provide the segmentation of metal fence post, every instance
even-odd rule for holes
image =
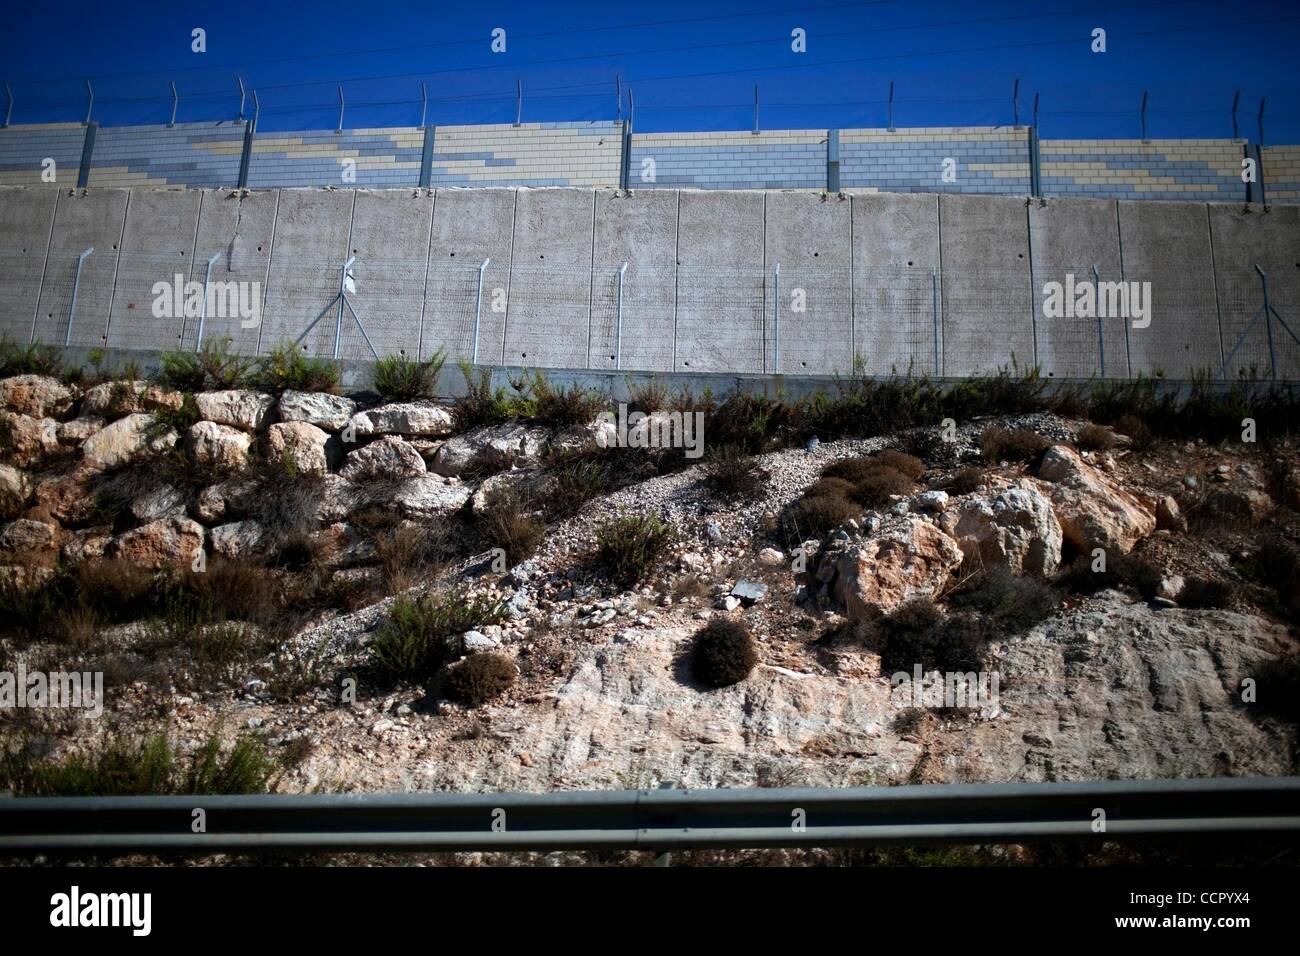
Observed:
[[[935,376],[941,376],[940,359],[939,301],[937,267],[931,266],[932,304],[933,346],[933,360],[934,372]]]
[[[179,97],[173,80],[170,85],[172,96],[172,109],[170,119],[167,125],[170,128],[174,128],[176,121],[176,117],[178,109]]]
[[[212,267],[222,253],[218,252],[213,254],[207,263],[203,288],[203,300],[201,306],[201,312],[197,329],[196,345],[195,352],[201,351],[208,299],[210,276]]]
[[[774,271],[774,294],[773,298],[774,306],[773,351],[773,374],[779,374],[779,334],[780,312],[780,263],[776,263]]]
[[[14,99],[8,83],[5,83],[5,89],[7,100],[7,108],[4,123],[0,124],[0,128],[7,128],[10,124],[14,102]]]
[[[356,258],[351,256],[345,263],[341,270],[339,289],[339,299],[333,355],[333,360],[338,360],[340,353],[342,320],[346,303],[345,284],[349,270]]]
[[[616,369],[621,369],[621,344],[623,289],[624,276],[629,263],[625,261],[619,270],[617,283],[616,296]]]
[[[1103,320],[1101,314],[1102,309],[1098,309],[1097,328],[1098,334],[1100,377],[1105,378],[1106,374],[1105,363],[1104,330]],[[1100,286],[1100,279],[1098,266],[1094,263],[1091,268],[1094,281],[1094,290],[1099,290]]]
[[[75,272],[70,304],[67,328],[65,334],[65,347],[69,346],[74,322],[75,312],[79,291],[79,285],[82,266],[85,260],[94,250],[94,246],[90,246],[79,255]]]
[[[1266,331],[1266,336],[1269,352],[1272,379],[1275,384],[1278,376],[1274,341],[1271,317],[1272,310],[1270,303],[1266,275],[1256,262],[1254,270],[1259,274],[1262,288],[1263,304],[1263,315]]]
[[[476,306],[473,330],[472,355],[472,364],[477,365],[478,359],[478,348],[481,313],[481,297],[485,270],[490,262],[490,258],[485,258],[478,271],[478,281],[476,297]]]

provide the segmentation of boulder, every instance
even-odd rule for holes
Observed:
[[[84,416],[114,419],[133,413],[163,410],[179,410],[183,404],[183,395],[177,391],[144,381],[114,381],[99,384],[87,390],[82,400],[80,414]]]
[[[259,431],[269,420],[276,401],[274,396],[266,393],[237,389],[201,393],[195,394],[195,401],[200,417],[207,421],[247,431]]]
[[[0,411],[0,439],[9,448],[12,462],[20,467],[31,467],[39,464],[48,456],[58,451],[60,447],[57,436],[58,423],[54,419],[32,417],[24,414],[5,411]]]
[[[159,433],[155,416],[145,413],[134,413],[117,420],[90,436],[82,445],[83,459],[88,467],[97,470],[110,470],[122,467],[169,449],[175,445],[179,437],[174,429],[168,428]]]
[[[205,528],[189,518],[173,516],[154,521],[119,535],[113,539],[107,550],[107,557],[124,559],[139,566],[154,569],[173,564],[189,564],[204,547]]]
[[[316,392],[305,392],[286,390],[281,396],[278,403],[278,413],[281,422],[304,422],[332,432],[343,428],[355,413],[356,403],[346,397]]]
[[[1171,496],[1163,496],[1158,500],[1155,513],[1158,528],[1179,531],[1187,530],[1186,518],[1182,515],[1180,507],[1176,499]]]
[[[65,542],[61,550],[62,559],[66,564],[74,565],[89,561],[96,561],[104,558],[113,539],[110,529],[96,528],[72,533]]]
[[[298,473],[322,475],[328,471],[326,445],[330,437],[328,433],[315,425],[302,421],[273,423],[268,429],[266,440],[269,454],[272,459],[292,464]]]
[[[1202,506],[1203,513],[1220,522],[1241,526],[1251,526],[1260,523],[1274,510],[1275,504],[1270,496],[1262,490],[1250,488],[1239,488],[1214,490],[1206,498]]]
[[[978,496],[964,501],[959,510],[945,515],[940,523],[944,530],[958,541],[968,560],[980,562],[985,568],[1004,567],[1014,572],[1045,578],[1057,571],[1062,555],[1063,531],[1049,500],[1027,480],[994,494]]]
[[[40,419],[58,417],[71,409],[74,399],[73,392],[56,379],[48,376],[26,374],[11,377],[0,380],[0,406],[10,411]]]
[[[1155,531],[1156,517],[1137,497],[1117,487],[1096,469],[1084,462],[1077,452],[1067,446],[1057,445],[1046,451],[1039,469],[1039,477],[1050,483],[1044,487],[1051,500],[1065,538],[1081,553],[1090,553],[1095,547],[1126,553],[1140,540]]]
[[[429,470],[445,476],[458,476],[470,468],[477,470],[501,470],[517,463],[534,461],[547,449],[550,432],[545,428],[509,423],[501,425],[483,426],[449,439],[437,450],[430,463]]]
[[[210,535],[213,553],[229,559],[236,559],[252,555],[258,552],[267,541],[267,536],[262,524],[249,519],[217,526],[211,530]]]
[[[197,497],[194,508],[195,517],[206,523],[214,523],[247,513],[258,490],[258,482],[243,478],[230,478],[203,489]]]
[[[9,588],[20,591],[36,589],[42,587],[53,579],[55,572],[53,568],[41,565],[29,564],[18,565],[0,565],[0,587]]]
[[[33,487],[31,476],[22,470],[6,464],[0,464],[0,517],[12,517],[21,513],[25,508],[32,495]]]
[[[470,498],[470,490],[463,483],[447,484],[439,475],[421,474],[401,483],[390,499],[404,517],[416,519],[426,519],[445,516],[460,510]]]
[[[180,490],[169,484],[165,484],[135,498],[130,505],[131,514],[140,522],[148,522],[171,516],[184,516],[186,507],[186,497]]]
[[[835,597],[844,605],[849,617],[858,618],[889,610],[915,598],[929,596],[946,584],[963,561],[963,553],[957,541],[929,522],[916,515],[907,515],[884,526],[878,535],[837,556],[832,555]]]
[[[387,435],[350,453],[339,473],[341,477],[350,481],[367,480],[398,480],[427,473],[424,460],[414,448],[400,438],[393,435]]]
[[[58,425],[56,431],[57,440],[63,445],[78,446],[96,432],[105,427],[107,420],[97,416],[82,416]]]
[[[248,433],[232,426],[205,420],[192,425],[186,435],[186,451],[196,465],[225,473],[241,472],[248,467],[252,439]]]
[[[37,508],[65,525],[77,525],[91,520],[97,509],[97,498],[88,485],[88,480],[94,473],[84,468],[65,475],[41,481],[35,488],[35,504]]]
[[[354,414],[347,425],[353,439],[357,440],[376,435],[406,435],[434,437],[450,434],[454,425],[451,411],[433,403],[413,402],[389,404]]]
[[[553,436],[550,443],[551,449],[558,452],[571,452],[596,447],[615,447],[617,443],[617,425],[605,419],[601,419],[588,424],[571,426],[562,430]]]
[[[18,519],[0,527],[0,550],[16,553],[27,553],[51,550],[57,546],[58,528],[51,524],[27,519]]]
[[[355,511],[371,503],[371,495],[368,489],[336,474],[326,474],[323,479],[314,517],[320,524],[330,524],[344,520]]]

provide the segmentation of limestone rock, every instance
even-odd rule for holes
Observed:
[[[217,526],[211,530],[210,537],[213,553],[229,559],[237,559],[255,554],[265,543],[267,539],[264,527],[256,521],[245,520]]]
[[[96,528],[75,532],[69,535],[61,550],[61,557],[66,564],[75,565],[88,561],[100,560],[104,558],[113,539],[110,529]]]
[[[244,471],[249,465],[249,456],[252,440],[248,433],[232,426],[205,420],[191,426],[186,436],[186,451],[196,465],[225,473],[234,473]]]
[[[435,437],[449,434],[453,428],[453,419],[450,410],[436,404],[419,402],[389,404],[354,414],[349,421],[348,426],[357,440],[376,435],[405,435]]]
[[[56,431],[56,437],[61,444],[73,446],[79,445],[96,432],[102,429],[107,423],[106,419],[96,416],[87,416],[83,416],[58,424]]]
[[[266,393],[237,389],[201,393],[195,394],[195,401],[200,417],[207,421],[247,431],[257,431],[269,422],[276,401],[274,396]]]
[[[99,384],[88,389],[82,400],[80,414],[84,416],[114,419],[133,413],[163,410],[179,410],[183,403],[183,395],[179,392],[145,381],[114,381]]]
[[[139,496],[131,502],[130,511],[137,521],[146,522],[157,520],[169,516],[185,516],[186,496],[174,486],[166,484]]]
[[[947,582],[963,560],[963,552],[955,540],[934,525],[915,515],[908,515],[899,520],[891,520],[876,537],[854,547],[835,559],[835,596],[845,606],[850,617],[865,617],[876,611],[887,611],[912,599],[930,595]]]
[[[0,434],[7,435],[7,443],[11,449],[12,461],[20,467],[30,467],[38,465],[48,456],[59,450],[57,432],[58,422],[48,418],[36,418],[19,413],[0,411]]]
[[[108,557],[125,559],[139,566],[154,569],[173,564],[190,564],[197,553],[203,549],[206,535],[203,527],[191,519],[173,516],[148,523],[115,537],[108,548]]]
[[[355,413],[356,403],[349,398],[325,393],[287,390],[279,398],[278,409],[280,422],[304,422],[332,432],[342,429]]]
[[[980,562],[985,568],[1001,567],[1040,578],[1048,577],[1058,569],[1062,554],[1063,532],[1049,500],[1029,482],[1025,481],[992,495],[978,496],[964,501],[959,510],[942,517],[941,526],[958,541],[968,559]]]
[[[77,525],[90,520],[97,509],[96,497],[88,483],[93,472],[85,469],[80,469],[66,475],[41,481],[35,488],[35,504],[37,508],[65,525]]]
[[[21,518],[0,526],[0,550],[16,553],[27,553],[51,550],[56,547],[58,538],[58,529],[53,525],[42,522]]]
[[[170,448],[176,444],[178,436],[174,429],[169,428],[158,434],[155,416],[145,413],[133,413],[115,421],[91,436],[82,444],[83,460],[88,467],[98,470],[111,470],[128,465]]]
[[[6,464],[0,464],[0,516],[15,516],[23,511],[32,494],[33,486],[31,476],[22,470]]]
[[[1051,484],[1044,487],[1050,497],[1065,538],[1082,553],[1089,553],[1097,547],[1126,553],[1140,540],[1155,531],[1157,517],[1133,495],[1117,487],[1096,469],[1084,462],[1076,451],[1058,444],[1046,452],[1039,469],[1039,476]]]
[[[413,447],[395,435],[388,435],[349,453],[339,475],[349,481],[366,480],[396,480],[424,474],[427,470],[423,459]]]
[[[11,377],[0,380],[0,405],[10,411],[40,419],[57,417],[69,411],[75,399],[72,391],[56,379],[48,376],[26,374]]]
[[[298,473],[322,475],[328,471],[326,445],[330,437],[328,433],[315,425],[302,421],[293,421],[272,424],[267,431],[267,448],[272,459],[291,462]]]
[[[470,490],[463,484],[446,484],[438,475],[422,474],[411,478],[401,484],[390,499],[404,517],[416,519],[426,519],[444,516],[460,510],[470,498]]]
[[[258,487],[256,482],[243,478],[230,478],[203,489],[198,495],[194,508],[195,517],[206,523],[215,523],[247,513],[257,492]]]
[[[458,476],[471,467],[478,470],[500,470],[516,463],[533,462],[546,450],[550,432],[545,428],[508,423],[503,425],[483,426],[449,439],[438,449],[430,463],[430,471],[446,476]]]

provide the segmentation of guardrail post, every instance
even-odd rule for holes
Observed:
[[[481,300],[484,276],[485,271],[491,260],[490,257],[485,259],[479,267],[476,297],[476,305],[473,329],[472,356],[471,364],[477,365],[478,359],[478,349],[481,314]]]
[[[196,353],[201,351],[202,342],[205,323],[211,270],[221,253],[217,252],[212,255],[206,265],[203,289],[203,298],[196,339]]]
[[[619,271],[618,276],[616,294],[616,369],[621,369],[621,344],[623,289],[624,276],[629,263],[625,261]]]
[[[1097,328],[1098,333],[1100,377],[1105,378],[1106,373],[1105,364],[1104,326],[1100,308],[1098,309]],[[1094,263],[1091,268],[1094,281],[1094,290],[1100,289],[1100,279],[1098,266]]]
[[[79,291],[79,285],[82,266],[87,257],[95,251],[93,244],[80,254],[77,262],[69,309],[68,321],[65,336],[65,347],[69,347],[74,322],[75,312]]]

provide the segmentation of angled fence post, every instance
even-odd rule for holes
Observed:
[[[1272,381],[1277,382],[1278,374],[1272,320],[1276,319],[1281,328],[1300,346],[1300,339],[1288,324],[1272,306],[1268,290],[1266,274],[1257,263],[1253,266],[1261,281],[1262,305],[1247,324],[1237,342],[1224,360],[1221,374],[1224,379],[1228,379],[1228,369],[1234,356],[1244,343],[1256,324],[1262,319],[1265,323],[1267,343],[1268,344]]]
[[[203,287],[203,298],[197,331],[195,352],[200,352],[202,343],[206,316],[211,269],[222,253],[218,252],[213,254],[207,262]]]
[[[625,260],[618,273],[616,296],[616,369],[621,369],[621,344],[622,322],[623,287],[625,273],[629,263]]]
[[[339,359],[341,340],[341,331],[346,299],[345,294],[348,272],[356,257],[350,257],[345,263],[341,270],[340,282],[338,295],[339,299],[333,353],[334,360]]]
[[[1098,309],[1097,327],[1098,337],[1100,377],[1105,378],[1106,374],[1105,357],[1104,332],[1104,326],[1101,314],[1102,310]],[[1100,279],[1098,266],[1094,263],[1091,268],[1094,281],[1094,290],[1100,289]]]
[[[69,309],[68,321],[65,336],[65,348],[70,344],[79,290],[80,277],[83,263],[94,250],[93,244],[80,254],[77,262]]]
[[[484,275],[486,268],[491,262],[490,257],[484,260],[478,270],[478,281],[477,286],[475,315],[473,328],[472,357],[471,364],[478,365],[478,350],[481,314],[481,303]]]
[[[174,128],[178,109],[179,98],[174,81],[170,81],[170,85],[172,96],[172,109],[170,119],[167,125],[168,128]]]
[[[8,128],[11,120],[14,100],[9,84],[5,82],[5,89],[7,100],[7,108],[4,123],[0,124],[0,128]]]

